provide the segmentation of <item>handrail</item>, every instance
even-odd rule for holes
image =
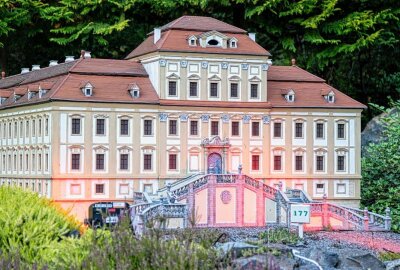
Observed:
[[[189,179],[199,177],[197,176],[202,176],[205,174],[201,173],[196,173],[194,174],[187,176],[189,177],[182,178],[170,184],[171,190],[173,189],[171,188],[178,188],[175,186],[178,186],[183,183],[186,183]],[[164,187],[158,190],[157,192],[159,193],[167,191],[167,186],[164,186]],[[194,181],[190,181],[189,183],[193,182]]]
[[[369,212],[367,208],[363,210],[361,209],[346,206],[342,206],[345,208],[355,212],[359,214],[359,215],[363,215],[364,217],[368,217],[368,220],[371,225],[380,226],[384,228],[386,230],[390,230],[391,226],[390,208],[386,208],[385,213],[386,211],[386,215],[381,215],[370,211]]]

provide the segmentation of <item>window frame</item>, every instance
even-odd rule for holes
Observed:
[[[260,137],[261,135],[261,129],[260,125],[261,127],[260,121],[252,121],[251,124],[251,137]],[[255,124],[258,124],[256,125],[257,127],[257,134],[255,134],[255,128],[254,130]]]
[[[211,120],[210,123],[210,135],[213,136],[219,136],[219,121],[217,120]],[[216,131],[217,131],[215,134],[214,130],[215,132],[215,128],[214,124],[216,124]]]
[[[76,118],[71,118],[71,135],[74,136],[80,136],[82,133],[82,126],[81,124],[82,120],[83,119],[79,118],[74,117]],[[77,129],[76,125],[78,125],[79,129],[79,133],[76,133]],[[73,122],[77,121],[77,123],[75,123]]]
[[[273,138],[280,139],[284,138],[283,137],[283,132],[282,132],[283,127],[282,122],[273,122]],[[277,132],[278,130],[277,127],[276,129],[277,125],[279,125],[279,136],[277,136]]]
[[[260,154],[252,154],[251,157],[251,170],[254,171],[260,171]]]
[[[106,119],[104,118],[96,118],[96,133],[95,131],[96,136],[105,136],[106,134]],[[101,131],[102,131],[102,133],[98,132]]]
[[[231,121],[231,137],[240,137],[240,121],[236,120],[237,121]],[[234,133],[234,131],[237,131],[237,134]],[[237,126],[234,126],[234,124],[236,125],[237,123]]]
[[[273,170],[276,171],[282,171],[282,155],[280,155],[274,154],[273,157]],[[279,163],[277,162],[278,160],[279,162]]]
[[[199,85],[198,81],[189,81],[189,98],[198,98],[199,96]],[[196,95],[192,95],[192,90],[194,90],[194,88],[192,88],[193,83],[194,84],[196,85],[195,89],[196,93]]]
[[[294,138],[297,139],[303,139],[304,137],[304,123],[302,122],[295,122],[295,134]],[[300,133],[300,137],[299,135]]]
[[[254,100],[260,99],[259,88],[259,83],[250,83],[249,92],[249,99]],[[253,96],[253,91],[254,91],[253,87],[255,87],[256,92],[256,96]]]
[[[129,121],[130,123],[129,119],[120,119],[120,136],[129,136],[130,134],[129,129]],[[126,125],[124,124],[122,123],[126,123]],[[126,130],[126,134],[125,132]]]
[[[153,119],[143,119],[143,136],[154,136],[153,121],[154,123]],[[150,125],[146,125],[146,123],[150,123]],[[150,129],[150,133],[148,132]]]
[[[71,171],[79,171],[81,168],[80,164],[81,154],[79,153],[72,153],[71,156]],[[75,168],[76,166],[77,164],[77,168]],[[76,159],[74,158],[79,157]]]
[[[105,153],[96,153],[95,156],[95,170],[98,171],[105,171],[105,162],[106,160]],[[103,158],[100,158],[101,157]]]
[[[179,131],[178,130],[178,120],[176,119],[169,119],[168,122],[168,136],[178,136]],[[172,124],[173,123],[175,124]]]
[[[168,80],[168,97],[178,97],[178,82],[175,80]],[[175,92],[175,94],[171,94],[171,90],[174,90]],[[171,86],[174,86],[172,89]]]
[[[119,170],[122,171],[129,171],[129,154],[127,153],[120,153],[119,156],[120,161],[119,164]],[[123,165],[126,165],[126,168],[123,168]],[[126,159],[124,158],[122,158],[122,156],[126,157]]]
[[[195,137],[199,136],[199,120],[190,120],[189,123],[189,132],[190,136],[197,136]],[[192,124],[192,123],[196,123],[195,128],[196,126],[195,130],[193,125]],[[194,135],[194,130],[196,131]]]
[[[209,98],[215,99],[219,98],[219,83],[214,81],[210,81],[212,82],[209,82]],[[212,95],[214,90],[216,91],[216,96]],[[215,90],[214,88],[213,86],[215,86]]]
[[[153,164],[152,160],[153,154],[148,153],[144,153],[143,156],[143,171],[152,171],[153,169]]]

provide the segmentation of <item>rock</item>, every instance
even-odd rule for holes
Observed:
[[[386,116],[387,116],[387,113],[383,113],[373,118],[369,121],[364,129],[361,134],[362,155],[364,156],[366,151],[365,150],[366,146],[367,146],[371,143],[379,143],[382,139],[382,134],[385,129],[381,119]],[[397,112],[397,110],[392,109],[389,113],[389,115],[393,114]]]
[[[396,259],[398,260],[388,261],[385,262],[386,268],[386,270],[400,270],[400,259]]]
[[[243,256],[243,252],[246,251],[256,250],[259,248],[256,246],[252,245],[242,242],[234,242],[230,241],[232,242],[220,243],[216,243],[216,247],[217,249],[222,251],[224,255],[230,254],[234,258],[238,258]]]
[[[374,270],[385,270],[386,268],[384,264],[372,254],[369,253],[364,255],[358,256],[349,257],[347,258],[356,262],[363,268],[360,269],[364,269],[369,270],[367,269]]]
[[[312,260],[316,261],[323,269],[329,269],[336,268],[339,264],[340,263],[339,256],[337,253],[332,252],[324,250],[325,249],[312,248],[309,252],[308,256],[304,256],[307,257]]]
[[[243,270],[262,270],[266,269],[277,270],[282,270],[273,256],[266,254],[262,254],[264,255],[257,255],[245,258],[236,259],[233,263],[234,269]]]

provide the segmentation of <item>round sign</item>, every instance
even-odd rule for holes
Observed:
[[[232,195],[231,195],[230,191],[226,190],[222,192],[220,196],[222,201],[224,204],[228,204],[231,200],[232,199]]]

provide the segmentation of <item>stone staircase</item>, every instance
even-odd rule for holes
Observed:
[[[186,203],[175,203],[186,198],[191,193],[206,186],[209,181],[214,181],[219,185],[234,185],[240,182],[246,187],[255,191],[259,190],[264,193],[265,197],[270,199],[281,207],[276,207],[277,211],[277,223],[281,223],[280,212],[282,208],[288,216],[292,204],[308,204],[311,208],[311,216],[318,216],[322,218],[322,224],[317,229],[321,230],[329,225],[329,220],[331,217],[343,221],[343,227],[333,229],[344,230],[386,231],[389,231],[391,225],[390,210],[386,208],[386,215],[384,216],[369,211],[337,205],[327,202],[325,198],[323,201],[313,201],[309,195],[302,190],[292,189],[288,189],[284,192],[274,188],[246,175],[230,174],[204,174],[198,173],[176,181],[157,191],[156,199],[152,199],[145,193],[135,193],[135,205],[131,206],[131,219],[133,228],[137,234],[143,233],[146,227],[146,223],[157,218],[161,219],[172,218],[179,218],[183,219],[182,226],[187,226],[188,212]]]

